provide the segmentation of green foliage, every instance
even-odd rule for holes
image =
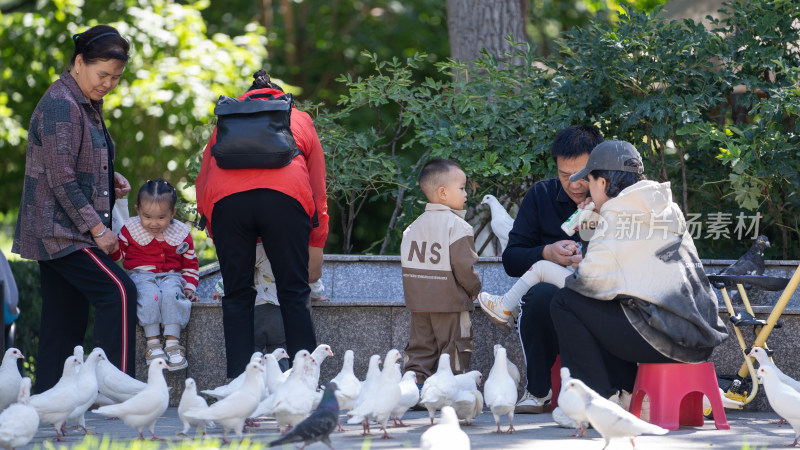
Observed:
[[[387,1],[383,0],[295,1],[274,1],[231,0],[224,2],[212,2],[203,14],[207,19],[210,31],[234,34],[248,21],[255,16],[266,29],[267,45],[270,56],[264,65],[271,75],[300,87],[304,98],[324,102],[331,107],[345,90],[334,80],[342,74],[347,74],[355,78],[366,75],[374,68],[368,56],[362,53],[363,48],[383,59],[407,58],[421,51],[426,52],[427,62],[443,61],[449,54],[445,1],[438,0]],[[431,65],[422,71],[424,76],[438,76]]]
[[[794,186],[800,185],[800,164],[797,151],[800,66],[796,49],[799,32],[790,25],[800,18],[800,7],[791,2],[742,2],[730,6],[736,13],[710,30],[690,20],[668,21],[659,18],[660,7],[646,13],[624,8],[616,23],[598,22],[566,32],[554,57],[542,58],[528,45],[517,45],[512,60],[525,62],[507,66],[494,55],[484,55],[469,72],[466,65],[452,62],[437,65],[450,82],[429,78],[421,83],[406,83],[414,75],[391,76],[397,69],[397,60],[381,62],[373,57],[377,73],[364,79],[341,78],[349,89],[341,104],[389,109],[392,115],[379,118],[407,127],[409,139],[402,144],[404,155],[422,155],[412,159],[395,159],[398,189],[387,193],[397,202],[382,250],[396,251],[398,229],[417,214],[422,203],[404,197],[420,161],[432,155],[458,160],[472,182],[473,194],[492,192],[507,203],[518,204],[532,182],[553,174],[548,148],[556,131],[573,123],[591,123],[599,127],[606,137],[632,141],[647,159],[646,170],[650,178],[672,182],[675,198],[687,215],[700,215],[701,225],[708,227],[717,213],[727,214],[733,221],[741,214],[761,214],[765,219],[760,227],[778,226],[766,234],[780,232],[784,256],[796,249],[797,224],[789,220],[797,216],[798,206]],[[701,231],[697,242],[704,257],[734,257],[742,246],[730,247],[730,239],[749,239],[750,233],[736,235],[732,220],[725,239]],[[376,137],[385,137],[386,130],[372,130]],[[407,65],[408,70],[419,71],[417,63]],[[328,133],[323,123],[320,134]]]
[[[524,62],[519,65],[507,65],[494,56],[487,54],[473,66],[475,72],[470,73],[466,64],[451,62],[440,65],[440,69],[454,80],[444,84],[428,78],[422,85],[425,93],[408,113],[408,120],[416,125],[413,143],[431,150],[431,156],[452,159],[459,163],[470,178],[473,192],[477,199],[487,192],[501,194],[513,204],[519,204],[531,183],[552,174],[549,151],[549,144],[555,132],[571,123],[571,113],[566,104],[551,101],[546,87],[550,78],[546,70],[533,63],[538,59],[530,45],[517,45],[513,58]]]
[[[698,124],[686,130],[687,136],[697,140],[727,168],[724,180],[729,195],[740,208],[752,211],[764,210],[768,225],[774,225],[781,236],[783,251],[781,257],[786,258],[797,250],[796,237],[799,232],[797,220],[800,202],[796,195],[796,186],[800,185],[800,162],[798,150],[800,126],[797,119],[800,112],[800,92],[797,87],[800,76],[800,56],[797,52],[797,43],[800,39],[800,31],[793,26],[800,17],[800,6],[795,2],[751,2],[737,1],[725,4],[731,16],[721,23],[716,22],[717,32],[727,36],[715,55],[721,62],[717,75],[727,86],[737,87],[732,98],[736,115],[722,126],[712,123]]]
[[[351,252],[353,247],[351,237],[356,218],[366,203],[395,183],[396,168],[389,157],[378,150],[382,143],[382,137],[370,132],[349,130],[336,121],[342,116],[342,112],[318,114],[315,120],[316,126],[326,131],[320,137],[326,156],[327,184],[329,198],[338,207],[343,237],[341,251],[346,254]]]
[[[381,247],[384,251],[388,244],[389,235],[395,230],[398,216],[402,210],[406,191],[412,186],[420,156],[404,144],[406,136],[412,125],[410,115],[418,109],[415,105],[427,89],[414,82],[414,74],[427,56],[418,53],[402,61],[397,57],[387,61],[380,60],[377,54],[364,53],[374,67],[375,72],[364,78],[354,78],[348,75],[338,78],[348,89],[347,94],[340,96],[338,112],[319,115],[315,120],[326,155],[326,162],[329,196],[339,209],[343,232],[342,251],[347,254],[352,250],[351,237],[355,220],[366,201],[391,196],[395,198],[395,208]],[[363,126],[347,128],[343,124],[352,123],[355,116],[374,127]]]
[[[4,46],[0,63],[0,147],[10,162],[0,170],[0,181],[7,189],[0,201],[0,211],[16,206],[21,193],[25,156],[26,126],[38,99],[68,65],[72,52],[71,35],[98,23],[110,23],[131,41],[131,57],[120,85],[106,97],[104,107],[107,124],[117,148],[117,170],[127,176],[135,190],[146,179],[164,177],[176,184],[187,176],[189,156],[197,152],[211,134],[209,123],[216,97],[245,89],[266,56],[264,30],[255,24],[246,26],[244,35],[232,37],[225,35],[206,36],[205,23],[199,11],[209,3],[180,4],[172,0],[133,1],[65,0],[46,3],[35,11],[0,15],[0,42],[13,42],[14,46]]]

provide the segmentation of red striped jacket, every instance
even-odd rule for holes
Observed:
[[[119,234],[119,249],[110,255],[115,261],[123,260],[123,267],[128,270],[144,270],[156,273],[180,272],[185,282],[184,288],[189,290],[196,291],[199,278],[199,267],[189,227],[181,222],[173,220],[164,232],[164,241],[157,241],[153,235],[142,227],[140,218],[136,216],[128,219]]]

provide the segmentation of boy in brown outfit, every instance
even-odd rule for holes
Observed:
[[[449,353],[453,372],[457,374],[467,371],[474,346],[472,328],[469,314],[474,308],[473,302],[481,288],[481,282],[474,265],[478,258],[474,244],[473,229],[463,218],[467,195],[465,189],[466,175],[454,161],[434,159],[425,164],[420,173],[418,183],[429,202],[424,213],[404,231],[401,247],[401,260],[405,301],[412,314],[409,342],[405,350],[405,371],[415,371],[417,384],[421,386],[436,368],[441,353]]]

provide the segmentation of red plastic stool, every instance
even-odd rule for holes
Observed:
[[[558,355],[551,369],[551,386],[552,392],[551,405],[551,410],[555,409],[558,405],[558,397],[560,393],[561,381],[560,371],[561,367],[560,360],[560,355]]]
[[[629,411],[636,416],[640,416],[643,397],[647,395],[650,401],[650,422],[670,430],[677,430],[681,425],[700,426],[704,425],[703,406],[703,396],[707,396],[711,404],[716,428],[726,430],[731,428],[727,422],[718,387],[714,366],[710,361],[696,364],[678,363],[640,363],[635,383]]]

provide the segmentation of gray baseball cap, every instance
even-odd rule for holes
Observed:
[[[595,170],[605,170],[630,172],[639,174],[643,173],[643,166],[641,157],[637,150],[631,143],[625,141],[611,140],[598,144],[590,153],[586,166],[581,170],[569,177],[571,182],[575,182],[584,178],[591,172]],[[625,162],[633,158],[640,163],[636,166],[626,166]]]

